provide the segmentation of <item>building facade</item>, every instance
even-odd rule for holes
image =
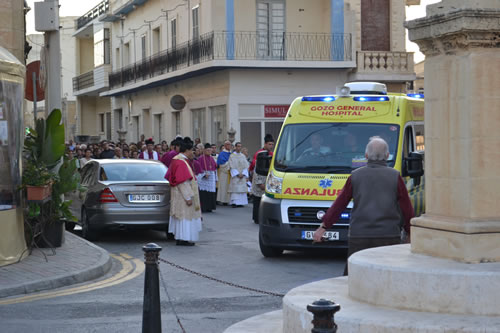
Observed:
[[[99,135],[116,140],[121,136],[127,141],[137,141],[142,134],[157,141],[173,139],[177,134],[186,135],[219,145],[234,134],[234,139],[243,143],[252,152],[262,146],[264,134],[270,133],[277,137],[289,104],[299,95],[335,93],[346,81],[370,80],[386,82],[391,90],[404,91],[407,82],[414,80],[413,54],[405,52],[404,3],[399,0],[266,0],[237,1],[233,0],[110,0],[105,14],[98,18],[99,24],[108,25],[110,33],[110,59],[112,70],[109,76],[109,88],[99,92],[100,97],[110,98],[110,109],[99,108],[96,114],[88,113],[99,129],[106,129]],[[82,125],[86,121],[82,113]]]
[[[73,93],[76,97],[76,115],[77,121],[76,125],[77,141],[98,141],[104,139],[111,139],[111,128],[107,127],[111,120],[111,106],[109,97],[100,97],[99,93],[108,89],[108,76],[111,70],[110,45],[110,24],[99,20],[109,11],[109,1],[103,1],[84,15],[80,17],[74,22],[76,30],[73,35],[75,39],[76,65],[76,72],[72,82]]]

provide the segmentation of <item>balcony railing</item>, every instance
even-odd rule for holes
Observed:
[[[112,72],[109,77],[110,88],[115,88],[133,82],[153,77],[212,60],[242,60],[265,61],[352,61],[352,49],[351,34],[294,33],[265,34],[257,32],[211,32],[172,48],[161,52],[135,63]]]
[[[73,90],[74,92],[78,91],[94,86],[94,72],[93,70],[91,71],[83,74],[79,76],[73,78]]]
[[[94,68],[93,70],[73,78],[73,89],[74,93],[79,94],[90,94],[104,90],[108,88],[109,84],[109,74],[111,70],[111,64],[104,64]]]
[[[84,15],[78,18],[77,21],[77,30],[85,26],[85,25],[101,15],[105,14],[109,9],[109,0],[104,0]]]
[[[361,51],[357,53],[357,73],[370,73],[399,74],[414,73],[414,68],[413,53],[409,52],[372,51]]]

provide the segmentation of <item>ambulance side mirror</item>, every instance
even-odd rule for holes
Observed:
[[[415,152],[411,152],[408,157],[404,159],[404,169],[403,167],[404,172],[403,176],[408,176],[414,179],[414,184],[419,186],[420,182],[420,178],[424,175],[423,158],[423,154]]]
[[[266,177],[269,172],[272,155],[270,155],[268,151],[264,151],[262,152],[261,152],[257,155],[255,171],[258,174]]]

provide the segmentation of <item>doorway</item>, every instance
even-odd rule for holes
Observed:
[[[285,31],[285,2],[281,0],[276,1],[270,0],[259,0],[257,3],[257,52],[259,58],[272,59],[284,59]]]

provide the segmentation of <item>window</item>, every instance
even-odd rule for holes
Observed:
[[[109,29],[102,29],[94,34],[94,66],[97,67],[104,64],[110,64],[111,50],[110,37],[109,33]]]
[[[2,171],[0,175],[0,211],[14,209],[21,203],[18,188],[21,184],[21,149],[23,145],[24,133],[21,129],[22,123],[22,101],[24,87],[22,84],[3,78],[0,85],[0,168]],[[5,222],[0,219],[0,223]]]
[[[180,112],[175,112],[173,113],[174,119],[174,136],[176,135],[180,135],[181,131],[181,116]]]
[[[410,153],[415,151],[414,146],[415,148],[414,144],[413,140],[414,140],[413,134],[412,127],[413,126],[409,125],[405,128],[403,146],[403,156],[404,158],[408,157]]]
[[[193,138],[200,138],[202,143],[203,142],[207,140],[205,133],[205,108],[198,108],[200,109],[195,109],[191,110],[192,112],[192,134]]]
[[[161,51],[161,42],[160,27],[158,27],[152,30],[152,44],[153,42],[152,49],[152,53],[155,54]]]
[[[223,144],[227,136],[226,112],[226,105],[222,105],[218,106],[210,107],[211,113],[211,143],[215,143],[218,147]]]
[[[177,19],[172,19],[171,22],[171,47],[174,48],[176,47],[177,41]]]
[[[144,61],[146,59],[147,53],[146,49],[147,45],[146,34],[145,34],[141,36],[141,44],[142,60]]]
[[[132,122],[133,132],[131,132],[135,135],[135,139],[134,137],[133,141],[139,141],[140,136],[139,133],[139,116],[132,116]]]
[[[115,53],[115,68],[120,68],[122,64],[121,63],[121,59],[120,48],[116,48]]]
[[[126,66],[130,64],[130,43],[128,42],[124,44],[123,57],[123,65],[122,67]]]
[[[123,129],[123,113],[122,109],[118,109],[116,114],[117,124],[117,129]]]
[[[104,115],[105,114],[101,113],[99,115],[99,131],[100,133],[104,133],[105,125],[105,120]]]
[[[117,181],[164,181],[167,169],[164,164],[160,163],[151,164],[145,165],[141,163],[133,162],[128,163],[112,164],[101,164],[100,180]]]
[[[154,124],[153,122],[154,127],[154,131],[153,135],[155,140],[159,142],[159,141],[163,139],[162,120],[162,114],[155,114],[154,117]]]
[[[151,125],[151,113],[150,109],[143,109],[142,112],[142,122],[143,120],[142,127],[142,134],[144,134],[148,138],[152,136]]]
[[[111,140],[111,112],[107,112],[106,115],[106,138],[107,140]]]
[[[88,186],[93,184],[94,183],[95,175],[96,164],[91,162],[90,162],[85,165],[81,171],[81,184],[84,186]]]
[[[425,150],[424,130],[424,125],[422,124],[415,124],[414,127],[415,134],[416,150],[419,152],[424,152]]]
[[[385,139],[389,146],[389,155],[388,166],[394,167],[397,148],[399,126],[387,124],[355,123],[323,123],[321,124],[293,124],[285,126],[281,135],[279,144],[276,150],[275,166],[277,170],[283,171],[292,170],[296,171],[305,170],[311,173],[342,173],[346,174],[359,167],[366,165],[365,152],[366,145],[370,137],[379,136]]]
[[[285,3],[281,0],[278,1],[262,0],[257,1],[257,25],[257,45],[259,58],[279,58],[283,56],[284,49],[283,34],[285,31]]]
[[[199,22],[199,6],[197,6],[192,9],[192,25],[193,39],[198,39],[200,35]]]

